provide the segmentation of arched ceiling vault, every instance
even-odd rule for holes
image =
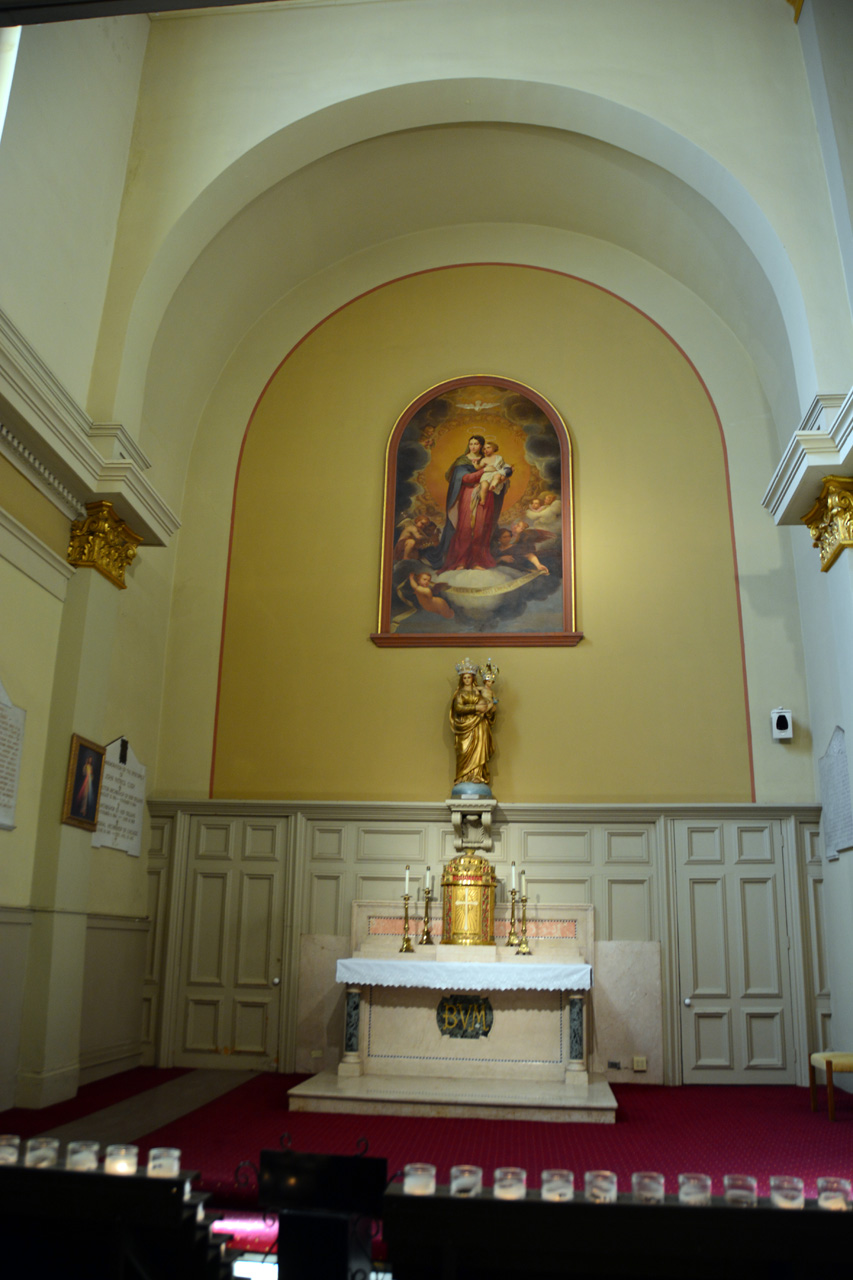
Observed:
[[[753,357],[771,403],[788,420],[798,401],[785,319],[768,277],[740,234],[715,206],[669,171],[623,149],[577,133],[526,125],[481,122],[426,127],[377,136],[335,151],[301,167],[245,204],[201,250],[175,291],[164,316],[149,373],[149,386],[162,384],[173,361],[181,368],[179,403],[171,402],[170,421],[190,431],[225,361],[252,325],[283,296],[341,261],[383,243],[422,232],[498,224],[567,231],[615,245],[645,260],[702,299],[734,332]],[[164,429],[162,406],[145,417]]]
[[[282,289],[336,251],[354,252],[385,235],[402,235],[431,219],[434,226],[481,219],[569,227],[623,244],[683,280],[722,315],[740,332],[749,327],[750,301],[744,284],[765,278],[755,293],[762,314],[769,287],[785,330],[784,353],[759,333],[755,349],[767,352],[772,366],[793,358],[800,403],[810,401],[815,385],[814,359],[802,289],[778,236],[754,197],[709,154],[658,121],[606,99],[557,84],[462,79],[393,86],[327,107],[276,132],[231,163],[140,248],[145,229],[123,214],[93,381],[93,404],[99,414],[123,420],[132,432],[139,429],[142,397],[152,345],[173,297],[220,235],[239,225],[256,204],[279,199],[293,216],[293,232],[280,269]],[[324,252],[318,244],[327,209],[345,226],[333,229]],[[305,238],[299,191],[313,195],[311,226]],[[383,197],[378,218],[371,187],[379,182]],[[442,182],[444,146],[453,187]],[[779,374],[771,374],[767,392],[773,401]],[[402,154],[410,149],[421,165],[419,172]],[[398,179],[388,165],[405,169]]]

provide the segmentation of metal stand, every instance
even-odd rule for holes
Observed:
[[[413,953],[413,948],[412,941],[409,932],[409,908],[410,894],[406,893],[403,895],[404,909],[403,932],[403,940],[400,949],[400,953]]]
[[[519,940],[516,930],[516,907],[517,889],[510,889],[511,899],[511,906],[509,927],[509,931],[506,946],[514,946],[518,944]]]
[[[532,954],[527,937],[527,918],[526,916],[528,899],[526,893],[521,897],[522,909],[521,934],[520,944],[517,948],[517,954],[522,955],[528,955]]]
[[[429,907],[432,894],[431,889],[427,886],[424,893],[425,899],[423,926],[421,935],[419,939],[419,945],[433,945],[430,926]]]

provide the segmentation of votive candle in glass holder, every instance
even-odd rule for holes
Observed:
[[[739,1208],[756,1207],[757,1201],[757,1183],[755,1178],[749,1175],[730,1174],[724,1176],[724,1200],[727,1205]]]
[[[585,1199],[591,1203],[598,1204],[616,1203],[617,1198],[617,1176],[613,1171],[600,1170],[586,1171],[585,1178]]]
[[[164,1147],[154,1147],[149,1152],[147,1166],[147,1177],[176,1178],[180,1176],[181,1149]]]
[[[98,1158],[100,1147],[100,1143],[96,1141],[83,1140],[69,1142],[66,1151],[66,1159],[65,1166],[67,1170],[84,1171],[96,1171],[98,1167]]]
[[[552,1202],[567,1202],[573,1200],[574,1194],[574,1176],[572,1171],[561,1169],[551,1169],[542,1171],[541,1178],[541,1200]]]
[[[678,1195],[679,1203],[693,1207],[707,1206],[711,1203],[712,1180],[710,1176],[706,1174],[684,1173],[679,1175],[679,1190]]]
[[[436,1168],[433,1164],[416,1162],[405,1165],[404,1170],[403,1192],[407,1195],[420,1196],[430,1196],[435,1193],[436,1185]]]
[[[818,1208],[822,1210],[839,1211],[849,1211],[851,1207],[851,1181],[842,1178],[825,1176],[817,1178],[818,1200]]]
[[[451,1197],[472,1197],[479,1196],[482,1190],[482,1184],[483,1172],[481,1167],[467,1164],[451,1167],[449,1188]]]
[[[12,1165],[18,1162],[20,1150],[20,1137],[17,1135],[0,1135],[0,1165]]]
[[[527,1174],[525,1169],[514,1167],[502,1167],[494,1170],[493,1185],[493,1194],[496,1199],[507,1200],[518,1200],[526,1197],[526,1190]]]
[[[37,1137],[27,1140],[25,1155],[25,1165],[29,1167],[50,1167],[57,1165],[60,1140],[55,1138],[47,1137]]]
[[[123,1145],[117,1144],[108,1146],[105,1153],[104,1171],[109,1174],[122,1175],[133,1175],[137,1172],[138,1164],[138,1148],[133,1145]]]
[[[772,1207],[783,1209],[803,1209],[805,1201],[803,1180],[799,1177],[788,1175],[771,1175],[770,1180],[770,1201]]]
[[[632,1199],[634,1203],[655,1205],[664,1203],[665,1186],[664,1175],[656,1172],[634,1172],[632,1176]]]

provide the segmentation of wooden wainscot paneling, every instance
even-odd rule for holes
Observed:
[[[138,1065],[142,1059],[142,995],[149,921],[136,918],[91,915],[87,922],[80,1052],[80,1083],[84,1084]]]
[[[0,908],[0,1020],[0,1111],[15,1105],[15,1091],[20,1042],[20,1032],[32,914],[28,909]]]

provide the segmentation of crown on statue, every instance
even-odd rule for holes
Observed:
[[[458,675],[469,673],[476,676],[479,670],[478,666],[467,656],[463,662],[454,665]]]
[[[495,666],[490,657],[485,664],[480,667],[480,675],[485,680],[494,681],[499,674],[499,669]]]

